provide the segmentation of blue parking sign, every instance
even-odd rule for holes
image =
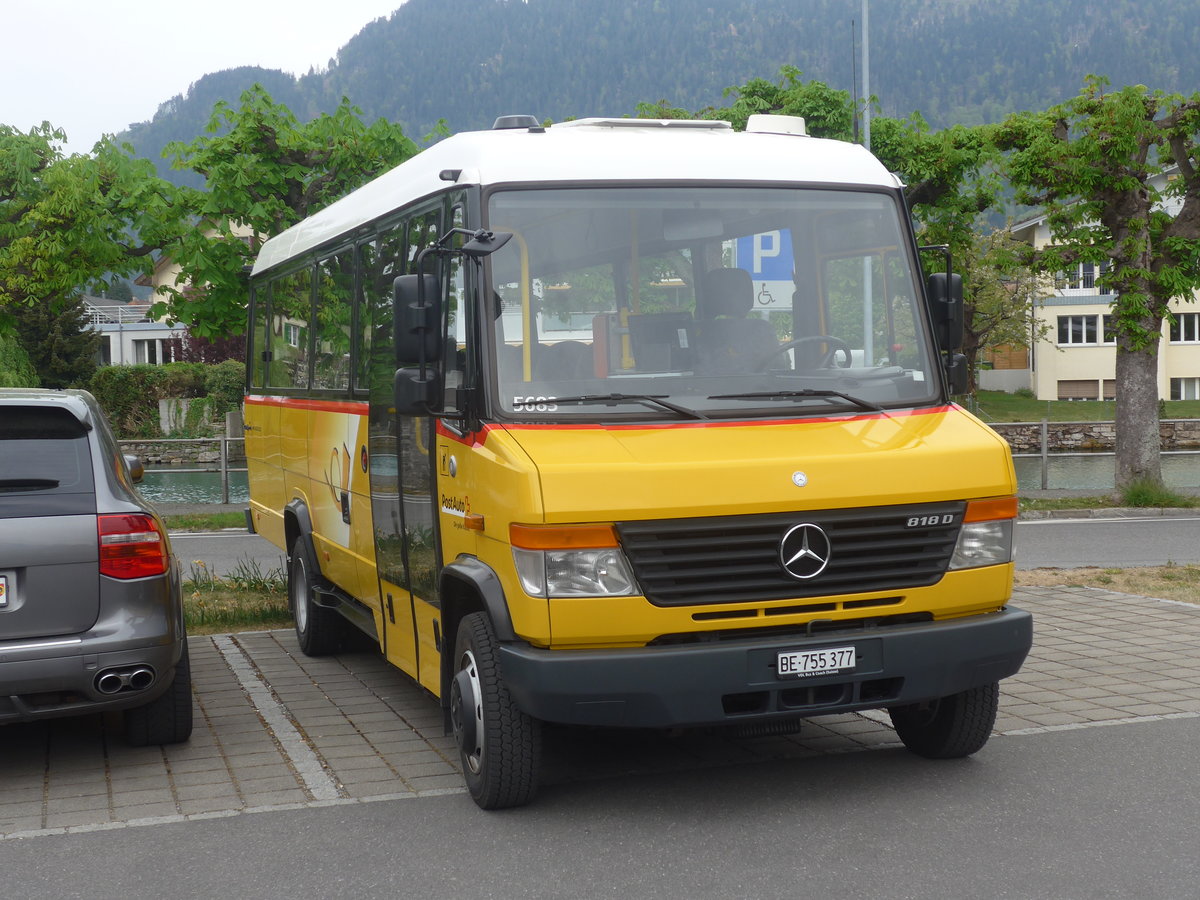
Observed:
[[[752,278],[755,298],[754,307],[760,309],[788,307],[794,288],[793,253],[789,229],[781,229],[738,238],[735,243],[735,265],[748,271]]]
[[[792,281],[794,266],[790,231],[785,229],[752,235],[737,239],[735,253],[737,267],[747,269],[755,281]]]

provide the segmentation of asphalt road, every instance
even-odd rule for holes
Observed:
[[[1044,520],[1020,520],[1016,532],[1017,567],[1023,569],[1051,567],[1064,568],[1091,566],[1124,567],[1200,563],[1200,516],[1179,518]],[[172,534],[173,545],[182,562],[184,575],[201,560],[213,574],[224,575],[242,566],[257,566],[262,573],[284,568],[283,552],[261,537],[240,531]]]
[[[1143,898],[1196,896],[1200,857],[1195,851],[1200,817],[1192,776],[1200,761],[1200,718],[1186,718],[996,738],[974,759],[934,763],[895,749],[573,783],[543,792],[531,808],[482,814],[464,794],[278,811],[157,826],[0,841],[0,869],[22,898],[301,897],[484,897],[771,898],[775,897],[968,898]]]
[[[1016,550],[1017,568],[1026,569],[1051,567],[1062,568],[1093,566],[1122,568],[1174,564],[1200,563],[1200,516],[1171,518],[1072,519],[1020,520],[1016,532]]]

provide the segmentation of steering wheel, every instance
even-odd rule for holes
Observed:
[[[759,362],[756,371],[767,371],[767,365],[774,357],[799,347],[814,343],[825,343],[831,346],[821,357],[818,362],[819,368],[832,367],[839,352],[843,353],[844,359],[839,365],[843,368],[850,368],[852,361],[852,352],[850,346],[840,338],[828,335],[808,335],[785,342],[771,352]]]

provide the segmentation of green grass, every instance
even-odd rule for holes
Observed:
[[[1116,416],[1115,401],[1041,401],[1033,398],[1000,391],[978,391],[970,409],[986,422],[1040,422],[1043,418],[1056,422],[1087,421],[1114,421]],[[1200,419],[1200,400],[1183,401],[1164,401],[1164,419]]]
[[[207,531],[231,528],[246,528],[246,516],[241,512],[222,512],[206,514],[172,515],[164,516],[165,524],[170,531]]]
[[[210,634],[237,631],[285,628],[292,624],[287,602],[286,578],[281,567],[264,571],[254,562],[241,561],[234,570],[222,577],[217,577],[201,563],[193,563],[183,585],[185,625],[189,634]]]

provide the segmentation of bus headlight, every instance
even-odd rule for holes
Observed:
[[[949,566],[950,571],[1010,563],[1013,559],[1013,527],[1017,511],[1017,502],[1014,497],[1001,500],[975,501],[968,504],[967,510]]]
[[[510,530],[514,562],[522,587],[530,596],[553,598],[576,597],[628,596],[638,594],[638,589],[629,564],[617,543],[612,526],[550,526],[546,527],[513,525]]]

